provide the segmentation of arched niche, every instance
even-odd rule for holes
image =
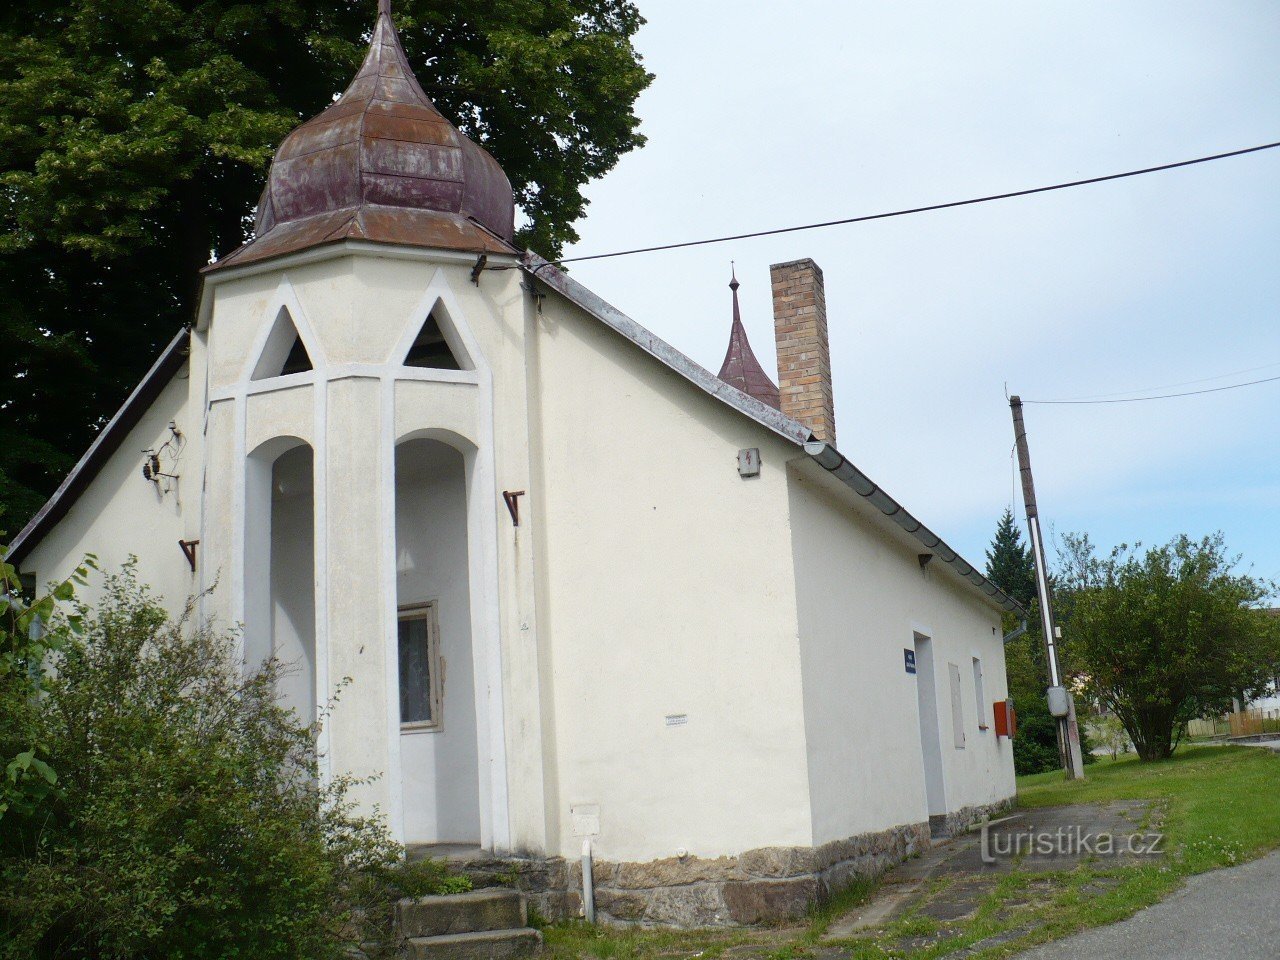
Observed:
[[[271,657],[282,665],[278,688],[282,703],[295,709],[307,724],[317,718],[315,592],[315,518],[314,457],[311,445],[296,436],[280,436],[261,443],[250,453],[245,464],[244,651],[246,669],[255,669]]]
[[[395,446],[395,550],[401,773],[405,841],[434,843],[451,842],[476,843],[481,842],[480,739],[477,717],[475,646],[473,632],[468,496],[468,460],[475,448],[461,436],[448,431],[422,429],[403,437]]]

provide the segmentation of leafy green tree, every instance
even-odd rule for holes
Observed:
[[[5,549],[0,546],[0,766],[0,854],[5,848],[4,836],[17,817],[40,823],[49,809],[58,784],[57,772],[49,763],[48,748],[34,719],[38,714],[40,700],[48,691],[52,676],[48,668],[51,657],[64,646],[69,637],[82,630],[82,618],[75,616],[57,618],[57,611],[74,599],[76,585],[84,585],[90,569],[96,568],[96,559],[89,555],[70,578],[39,597],[29,597],[14,566],[4,561]]]
[[[1232,696],[1262,694],[1274,676],[1280,657],[1280,637],[1275,620],[1257,607],[1273,588],[1255,577],[1235,572],[1240,558],[1229,556],[1221,533],[1196,541],[1184,535],[1142,553],[1123,545],[1101,558],[1084,536],[1066,539],[1071,562],[1064,567],[1064,591],[1071,601],[1064,605],[1071,667],[1094,696],[1118,717],[1142,761],[1168,758],[1190,719],[1229,708]]]
[[[11,0],[0,6],[0,338],[0,510],[7,524],[19,524],[34,511],[179,326],[193,316],[201,266],[245,240],[269,160],[284,134],[320,110],[346,85],[360,62],[376,7],[372,0]],[[395,19],[424,89],[464,132],[488,148],[511,178],[525,221],[516,240],[551,258],[577,236],[572,225],[584,212],[583,186],[613,168],[620,156],[643,143],[633,105],[650,81],[631,42],[643,21],[631,0],[396,0]]]
[[[355,815],[347,798],[351,780],[320,778],[313,729],[277,702],[278,663],[246,676],[237,657],[236,639],[191,622],[191,604],[184,617],[170,619],[127,567],[105,581],[105,598],[94,608],[50,625],[62,641],[46,649],[38,695],[6,700],[0,716],[0,744],[33,746],[43,760],[20,769],[29,789],[6,809],[0,825],[0,956],[3,960],[263,957],[315,960],[349,957],[354,944],[378,942],[390,953],[392,909],[399,896],[467,889],[465,878],[447,877],[436,864],[403,868],[381,821]],[[23,786],[11,763],[6,799]]]

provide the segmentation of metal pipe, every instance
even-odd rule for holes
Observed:
[[[1037,586],[1040,599],[1040,613],[1046,644],[1051,686],[1061,686],[1061,679],[1049,588],[1045,568],[1045,555],[1038,516],[1030,515],[1028,520],[1033,551],[1036,558],[1035,567]]]
[[[1006,645],[1026,633],[1028,628],[1028,622],[1025,618],[1020,621],[1020,625],[1012,631],[1003,637],[1003,643]]]
[[[583,890],[582,897],[584,918],[589,923],[595,924],[595,911],[592,851],[590,838],[586,838],[583,842],[581,862],[582,866]]]

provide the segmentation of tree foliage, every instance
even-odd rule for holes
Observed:
[[[992,542],[986,553],[986,565],[987,577],[1003,591],[1028,610],[1036,598],[1037,591],[1033,556],[1029,546],[1023,542],[1021,532],[1014,519],[1011,509],[1006,508],[998,523]]]
[[[1015,769],[1018,774],[1038,773],[1058,768],[1060,764],[1055,723],[1049,714],[1045,697],[1047,672],[1042,638],[1037,624],[1032,623],[1025,633],[1005,645],[1006,673],[1009,693],[1018,715],[1018,731],[1013,743]],[[1030,612],[1034,612],[1036,593],[1034,562],[1030,549],[1023,541],[1010,509],[1006,509],[998,522],[990,547],[986,551],[986,573],[991,581]],[[1014,628],[1017,620],[1011,615],[1005,617],[1005,630]]]
[[[1236,570],[1239,558],[1228,556],[1221,533],[1195,541],[1184,535],[1144,552],[1123,545],[1100,558],[1086,536],[1064,537],[1068,561],[1060,572],[1068,600],[1063,606],[1072,669],[1090,692],[1119,718],[1142,761],[1169,757],[1189,719],[1230,708],[1231,698],[1261,694],[1275,675],[1280,656],[1280,635],[1276,620],[1258,608],[1272,586]]]
[[[320,779],[312,729],[276,701],[277,663],[246,676],[237,658],[236,640],[191,622],[191,613],[170,620],[127,568],[107,581],[104,600],[74,628],[70,617],[55,621],[50,635],[58,635],[36,686],[20,689],[29,672],[13,673],[0,718],[0,744],[31,745],[44,760],[25,803],[10,805],[0,827],[0,956],[3,960],[262,957],[319,960],[348,956],[355,942],[380,941],[390,951],[390,911],[397,896],[457,887],[442,880],[438,866],[405,871],[381,821],[355,815],[347,799],[351,781]]]
[[[51,675],[47,667],[51,657],[62,648],[67,638],[82,631],[82,617],[75,616],[54,620],[59,606],[74,599],[76,585],[84,585],[90,570],[96,568],[96,559],[89,555],[70,577],[39,598],[25,596],[24,586],[14,566],[4,561],[4,548],[0,546],[0,766],[0,837],[17,817],[40,818],[57,788],[57,771],[49,764],[48,750],[33,719],[38,700],[48,692]]]
[[[319,113],[355,74],[376,8],[372,0],[12,0],[0,6],[0,338],[0,506],[19,524],[42,501],[179,326],[192,317],[200,267],[246,240],[269,160],[281,138],[302,120]],[[643,22],[631,0],[397,0],[394,15],[423,88],[464,132],[488,148],[508,173],[526,221],[516,240],[552,258],[576,236],[573,225],[587,206],[581,190],[643,141],[632,105],[650,81],[630,41]]]

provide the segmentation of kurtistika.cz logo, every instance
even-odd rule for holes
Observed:
[[[1015,830],[1009,831],[991,830],[987,824],[982,824],[980,845],[982,861],[991,865],[1001,859],[1010,859],[1027,856],[1040,857],[1091,857],[1157,856],[1163,853],[1164,835],[1160,833],[1115,834],[1103,831],[1094,832],[1077,825],[1061,827],[1051,830]]]

